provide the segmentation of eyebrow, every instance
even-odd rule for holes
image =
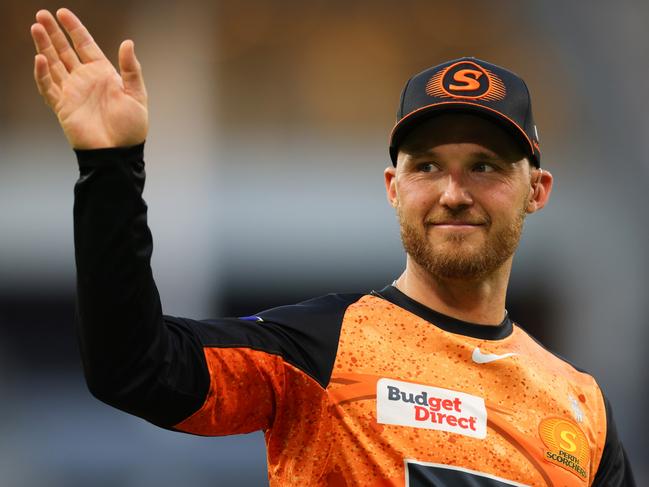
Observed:
[[[414,148],[412,149],[407,149],[406,153],[412,157],[416,158],[420,157],[429,156],[435,158],[440,156],[434,149],[418,149]],[[496,160],[500,159],[500,156],[494,152],[482,150],[474,151],[470,155],[475,158],[492,160]]]

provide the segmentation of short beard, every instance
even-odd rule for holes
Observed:
[[[446,239],[446,243],[457,244],[459,250],[450,252],[435,249],[424,232],[423,236],[420,230],[409,222],[398,207],[397,214],[400,223],[402,244],[406,252],[415,262],[432,276],[439,279],[480,280],[493,273],[505,263],[514,253],[519,243],[526,214],[524,207],[519,211],[516,218],[505,228],[490,236],[483,247],[472,252],[462,252],[459,248],[466,236],[460,234],[452,236]]]

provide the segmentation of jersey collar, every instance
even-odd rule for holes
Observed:
[[[392,285],[389,285],[379,291],[372,291],[371,294],[384,299],[414,314],[436,326],[448,332],[472,337],[481,339],[494,340],[504,339],[512,333],[513,329],[513,324],[507,312],[503,321],[498,326],[489,326],[463,321],[440,313],[416,301],[408,296]]]

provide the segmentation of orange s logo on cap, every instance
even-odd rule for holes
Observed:
[[[492,72],[472,61],[459,61],[439,71],[433,75],[426,85],[426,93],[430,96],[441,98],[479,99],[487,101],[495,101],[505,99],[506,89],[502,80]]]
[[[453,80],[462,84],[458,85],[452,84],[448,87],[454,91],[471,91],[478,90],[480,87],[479,79],[484,73],[480,71],[472,69],[462,69],[455,72],[453,76]]]

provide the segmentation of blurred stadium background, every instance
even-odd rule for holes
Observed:
[[[447,59],[470,54],[511,68],[529,82],[540,133],[543,164],[557,179],[552,201],[542,213],[531,217],[515,264],[508,304],[510,314],[552,349],[595,374],[614,404],[619,431],[634,465],[638,485],[649,485],[647,422],[648,267],[647,182],[649,167],[646,80],[649,76],[649,4],[642,1],[403,1],[189,0],[101,2],[76,0],[66,3],[84,21],[109,57],[114,60],[121,39],[134,38],[150,92],[151,129],[147,144],[148,180],[145,194],[156,245],[153,264],[166,313],[198,318],[242,314],[328,292],[380,288],[397,276],[404,263],[395,218],[383,195],[382,170],[389,162],[386,145],[401,87],[410,75]],[[72,190],[77,174],[74,157],[48,108],[41,102],[32,79],[33,48],[28,30],[37,9],[62,6],[48,1],[1,1],[0,60],[0,440],[0,486],[103,487],[265,485],[266,479],[262,434],[225,438],[200,438],[163,431],[93,400],[85,388],[73,328],[75,283],[72,235]]]

